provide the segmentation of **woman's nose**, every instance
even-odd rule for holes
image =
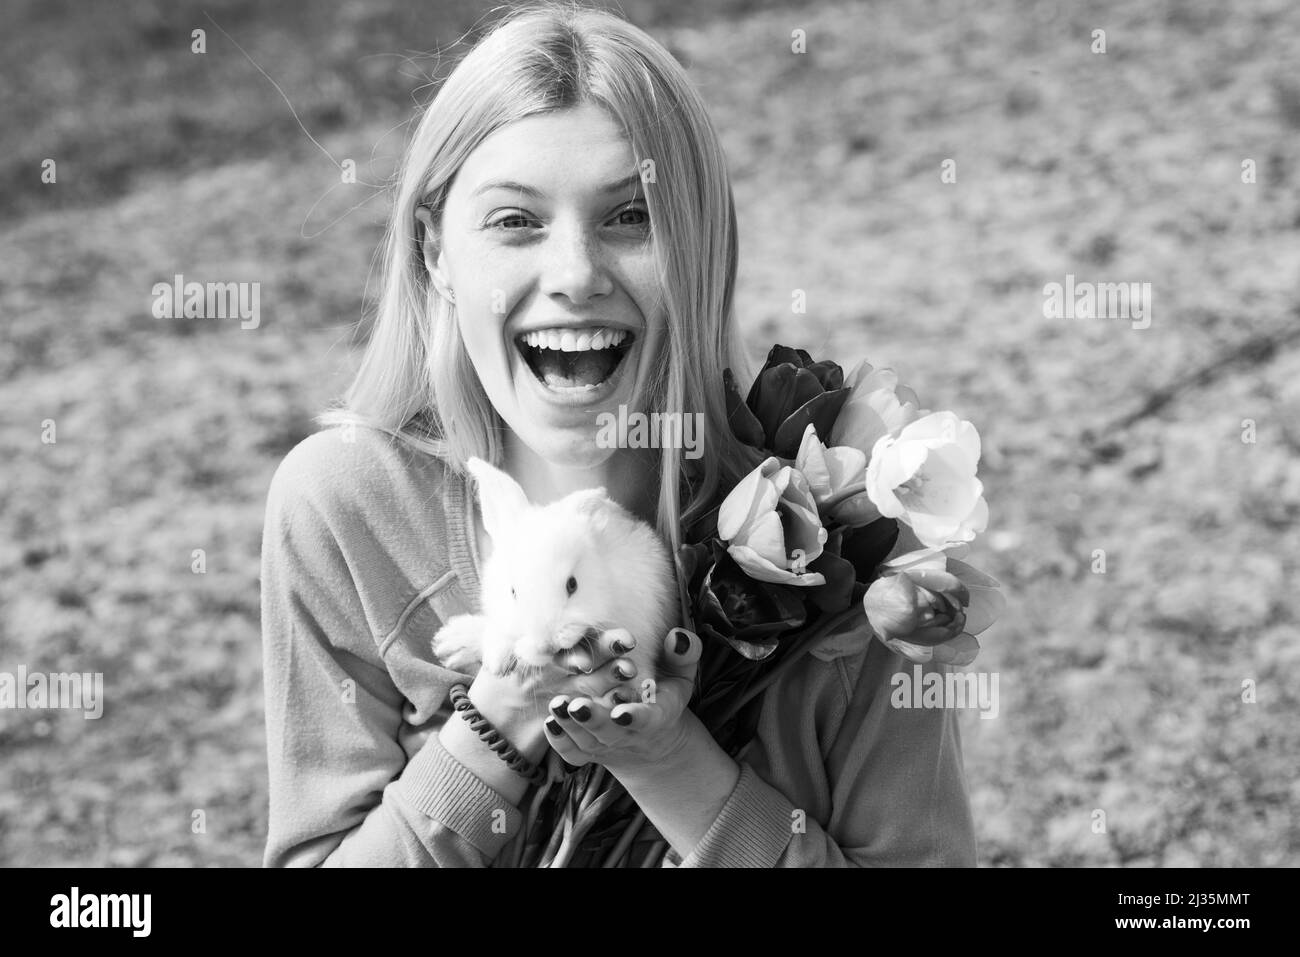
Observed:
[[[549,296],[562,295],[578,306],[612,291],[613,283],[604,260],[604,252],[598,238],[584,224],[572,224],[554,229],[548,244],[541,277],[542,292]]]

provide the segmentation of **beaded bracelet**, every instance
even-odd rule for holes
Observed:
[[[514,771],[527,779],[530,785],[538,786],[546,779],[547,770],[543,763],[535,765],[525,758],[478,711],[468,697],[468,688],[464,683],[451,686],[450,699],[453,707],[469,724],[472,730]]]

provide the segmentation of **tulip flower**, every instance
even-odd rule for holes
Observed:
[[[727,551],[746,574],[761,581],[802,586],[825,585],[824,575],[807,571],[807,565],[820,556],[827,537],[806,479],[796,468],[782,465],[777,457],[770,457],[741,481],[724,500],[719,510],[717,528],[719,538],[728,544]]]
[[[882,515],[908,525],[923,544],[935,548],[970,541],[988,525],[988,507],[982,495],[983,487],[976,475],[980,453],[980,438],[974,426],[950,412],[934,412],[910,423],[894,434],[882,436],[872,449],[866,476],[866,491]]]

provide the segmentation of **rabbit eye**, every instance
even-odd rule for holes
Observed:
[[[576,577],[570,576],[566,583],[566,590],[568,595],[572,595],[576,591],[577,585]]]
[[[512,599],[513,598],[517,598],[515,590],[515,589],[512,585],[511,590]]]

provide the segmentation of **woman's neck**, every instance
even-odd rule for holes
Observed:
[[[546,505],[574,491],[602,487],[606,488],[609,496],[642,519],[654,524],[658,505],[659,463],[655,450],[616,449],[604,462],[589,468],[560,466],[539,456],[512,433],[506,432],[503,467],[522,487],[530,502]]]

